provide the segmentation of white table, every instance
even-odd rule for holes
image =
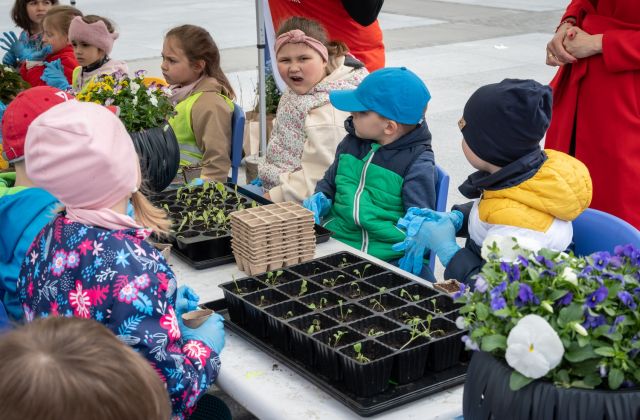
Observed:
[[[221,356],[222,368],[216,383],[221,389],[252,413],[262,419],[343,419],[360,418],[355,413],[328,394],[287,367],[227,329],[226,344]],[[376,419],[451,419],[462,414],[462,385],[399,407],[369,418]],[[231,280],[233,275],[236,279],[246,276],[234,263],[203,270],[195,270],[173,256],[170,262],[180,284],[188,284],[199,294],[201,303],[223,298],[223,292],[218,285]],[[333,239],[316,247],[316,258],[340,251],[348,251],[355,254],[365,254]],[[418,277],[413,276],[371,256],[366,256],[371,260],[390,269],[411,277],[415,280],[430,286],[428,282]]]

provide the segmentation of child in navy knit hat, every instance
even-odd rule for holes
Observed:
[[[458,125],[463,135],[462,146],[465,157],[476,170],[458,189],[464,196],[474,200],[466,204],[453,206],[453,212],[441,213],[426,209],[414,209],[399,225],[409,227],[406,241],[395,245],[396,249],[405,249],[405,258],[416,260],[415,268],[426,249],[433,249],[445,268],[445,278],[467,282],[480,271],[484,263],[480,252],[484,239],[491,235],[526,238],[540,247],[563,250],[569,246],[573,235],[571,222],[590,205],[592,194],[592,183],[586,166],[571,156],[552,150],[543,150],[540,145],[551,119],[552,100],[551,89],[532,80],[506,79],[499,83],[486,85],[478,89],[468,100]],[[456,234],[467,239],[465,248],[460,248],[455,241]]]

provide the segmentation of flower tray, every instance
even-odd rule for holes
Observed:
[[[181,232],[176,232],[189,212],[197,217],[203,216],[203,211],[211,204],[223,212],[225,219],[232,212],[240,208],[246,208],[258,205],[272,204],[271,202],[231,183],[226,183],[224,187],[224,193],[210,186],[203,194],[203,187],[196,187],[167,191],[153,195],[149,199],[157,206],[167,210],[171,219],[175,222],[167,241],[173,245],[172,251],[179,258],[195,269],[202,269],[234,262],[229,223],[212,223],[206,224],[202,221],[189,219],[182,227]],[[332,232],[316,224],[314,228],[316,243],[322,243],[328,240]]]
[[[347,252],[343,252],[279,270],[222,284],[225,300],[203,305],[215,309],[225,305],[229,311],[223,311],[229,328],[325,390],[360,415],[369,416],[464,382],[466,366],[461,338],[464,333],[451,320],[458,308],[450,296]],[[422,334],[429,327],[429,334]]]

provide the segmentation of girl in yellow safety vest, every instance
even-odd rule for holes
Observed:
[[[180,166],[201,166],[200,178],[208,180],[226,181],[230,167],[231,131],[231,121],[234,107],[233,102],[235,94],[227,78],[220,67],[220,54],[217,46],[209,33],[203,28],[192,25],[184,25],[172,29],[167,33],[163,45],[161,70],[172,91],[171,99],[176,106],[177,115],[169,120],[178,140],[180,147]]]

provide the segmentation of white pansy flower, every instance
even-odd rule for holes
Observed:
[[[132,101],[132,103],[135,107],[136,106],[138,102],[138,98],[136,97],[134,97]]]
[[[139,84],[135,82],[131,82],[130,85],[131,92],[135,95],[140,88],[140,86]]]
[[[150,96],[149,101],[150,99],[150,103],[154,106],[157,106],[158,104],[158,100],[156,96]]]
[[[564,348],[558,335],[545,319],[537,315],[527,315],[518,321],[509,334],[507,340],[507,347],[505,358],[509,366],[528,378],[536,379],[544,376],[561,362],[564,352]]]
[[[577,275],[575,271],[571,268],[569,267],[565,267],[561,275],[564,280],[572,284],[577,286]]]
[[[499,255],[501,261],[511,262],[516,260],[518,256],[523,254],[522,250],[528,250],[536,253],[542,248],[539,242],[531,238],[507,236],[503,235],[493,234],[487,236],[483,242],[481,250],[481,256],[486,262],[489,258],[491,253],[490,249],[493,245],[495,243],[500,251]]]

